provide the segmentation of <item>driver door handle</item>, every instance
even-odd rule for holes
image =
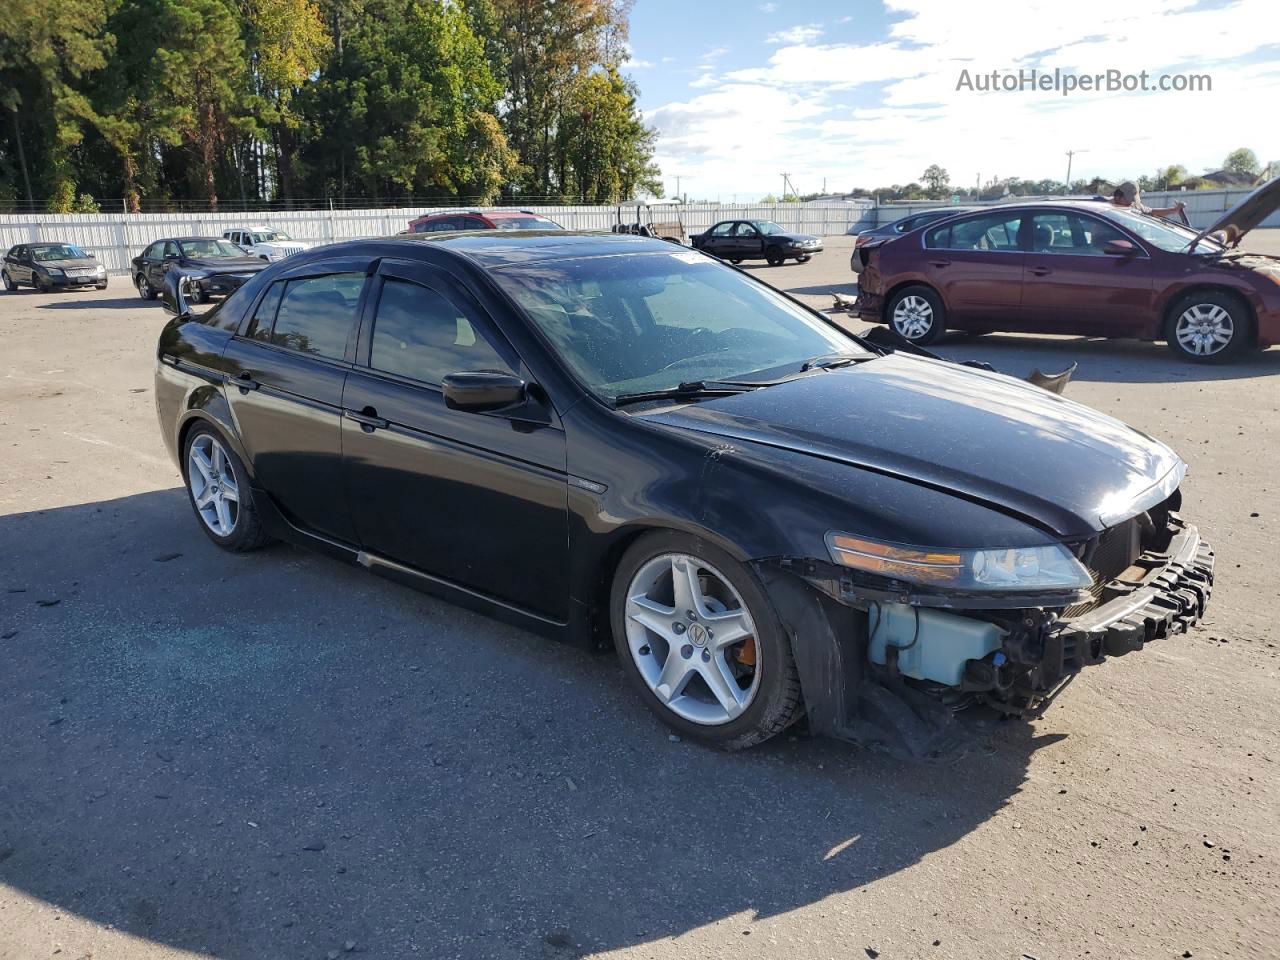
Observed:
[[[344,416],[360,425],[365,432],[372,432],[377,429],[385,429],[391,424],[387,419],[378,417],[376,409],[368,406],[359,411],[344,409]]]
[[[253,379],[248,372],[243,372],[231,380],[231,383],[240,389],[243,394],[253,390],[257,390],[260,386],[260,383]]]
[[[1035,276],[1044,276],[1048,275],[1053,271],[1049,268],[1045,267],[1032,267],[1028,268],[1030,273]]]
[[[951,261],[939,259],[940,260],[929,260],[930,265],[941,268],[950,265]]]

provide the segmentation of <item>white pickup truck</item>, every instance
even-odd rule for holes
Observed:
[[[293,240],[283,231],[265,226],[234,227],[224,231],[223,238],[239,246],[248,253],[268,261],[273,262],[310,248],[311,244]]]

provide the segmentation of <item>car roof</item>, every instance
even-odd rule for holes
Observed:
[[[703,255],[691,248],[659,239],[626,234],[557,230],[496,231],[479,230],[429,234],[402,234],[317,248],[310,253],[318,256],[331,257],[343,251],[366,253],[375,245],[384,250],[430,249],[466,259],[483,268],[491,268],[512,264],[633,254],[658,253]],[[378,252],[382,256],[394,256],[394,253]]]

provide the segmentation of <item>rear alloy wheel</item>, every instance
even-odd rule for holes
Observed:
[[[218,545],[233,552],[243,552],[255,549],[267,541],[254,505],[247,473],[238,457],[228,449],[223,440],[210,426],[196,426],[187,439],[184,468],[189,499],[205,533]]]
[[[157,293],[151,286],[148,280],[144,274],[138,274],[135,279],[135,284],[140,297],[145,300],[155,300]]]
[[[714,546],[683,534],[663,533],[645,536],[628,550],[617,570],[611,598],[611,618],[618,655],[650,708],[675,730],[725,749],[738,749],[764,741],[785,729],[799,713],[799,681],[784,631],[756,577],[747,568]]]
[[[786,259],[781,250],[777,248],[771,248],[765,252],[767,261],[770,266],[780,266],[784,264]]]
[[[892,331],[903,340],[914,345],[925,345],[937,339],[945,329],[945,311],[938,295],[930,288],[923,286],[911,286],[900,291],[891,299],[887,313]]]
[[[1229,294],[1207,292],[1186,297],[1173,308],[1166,323],[1165,338],[1171,350],[1180,357],[1195,362],[1213,363],[1225,360],[1242,350],[1249,338],[1249,315],[1243,303]]]
[[[5,291],[13,292],[18,289],[18,285],[11,277],[7,271],[0,271],[0,280],[2,280]]]

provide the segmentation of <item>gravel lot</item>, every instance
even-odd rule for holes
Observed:
[[[353,953],[381,958],[758,957],[776,958],[1274,957],[1280,937],[1280,663],[1275,624],[1280,613],[1280,348],[1220,368],[1182,365],[1160,344],[1002,335],[944,341],[941,353],[985,359],[1011,374],[1081,363],[1068,393],[1169,441],[1191,464],[1185,508],[1218,549],[1218,579],[1208,621],[1193,632],[1082,674],[1037,723],[1010,723],[960,761],[915,766],[798,734],[743,754],[724,755],[670,739],[628,689],[614,660],[561,647],[301,550],[280,545],[246,557],[219,553],[198,530],[159,438],[151,392],[154,343],[166,316],[116,277],[106,292],[0,295],[0,959],[331,958]],[[846,237],[806,265],[753,270],[824,308],[829,290],[851,291]],[[1253,243],[1280,253],[1279,230]]]

